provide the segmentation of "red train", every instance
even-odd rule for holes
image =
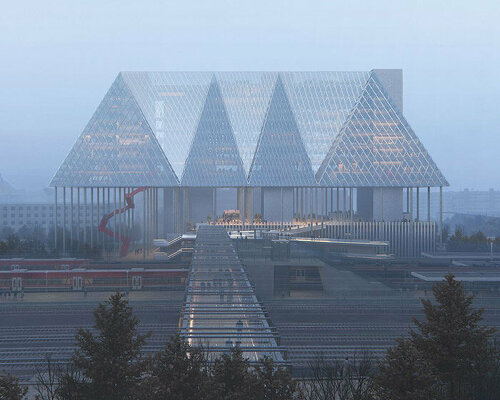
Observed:
[[[51,270],[37,270],[17,269],[9,271],[0,271],[0,292],[4,293],[8,292],[35,291],[86,291],[129,290],[145,290],[158,289],[183,290],[188,274],[188,269],[147,269],[141,268],[119,269],[93,269],[75,268],[77,269]]]

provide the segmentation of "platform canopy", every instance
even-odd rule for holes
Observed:
[[[447,182],[402,114],[401,70],[374,70],[369,72],[122,72],[118,76],[52,180],[51,186],[96,187],[178,186],[195,187],[285,186],[363,187],[448,186]]]

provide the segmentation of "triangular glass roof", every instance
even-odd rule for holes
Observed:
[[[247,182],[242,162],[220,90],[215,76],[210,85],[206,99],[186,163],[181,182],[183,186],[245,186]]]
[[[277,77],[277,73],[271,72],[224,72],[215,74],[219,84],[227,111],[236,140],[246,173],[248,175],[255,151],[256,147],[270,99]]]
[[[177,176],[180,180],[199,119],[207,93],[211,78],[213,74],[208,72],[124,72],[123,75],[125,80],[130,87],[140,107],[153,130],[162,148]]]
[[[315,185],[314,175],[311,168],[311,164],[303,144],[296,121],[286,94],[281,78],[278,76],[259,140],[250,172],[249,181],[251,186],[310,186]]]
[[[119,74],[65,160],[52,180],[51,186],[91,186],[95,187],[104,186],[124,187],[129,186],[170,186],[179,184],[176,177],[146,120],[124,80]]]
[[[333,142],[359,98],[369,76],[370,72],[285,72],[280,74],[282,78],[307,153],[311,161],[312,169],[316,173],[327,154]]]
[[[446,186],[448,183],[435,164],[401,113],[391,102],[376,78],[372,73],[361,96],[349,118],[337,137],[326,158],[316,176],[320,185],[329,186],[348,186],[352,187],[375,186]]]
[[[394,106],[374,72],[125,72],[120,74],[53,180],[52,185],[97,186],[177,185],[184,173],[183,184],[232,186],[240,184],[242,175],[254,186],[309,186],[317,184],[332,186],[438,186],[448,184],[398,109]],[[210,164],[205,156],[209,148],[214,158]],[[213,76],[217,83],[210,84]]]

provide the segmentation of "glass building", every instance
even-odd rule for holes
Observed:
[[[396,221],[404,219],[416,192],[421,188],[442,187],[449,184],[403,116],[402,70],[374,70],[366,72],[120,72],[52,180],[50,185],[62,189],[65,202],[66,190],[78,190],[78,201],[101,203],[101,214],[114,202],[123,203],[127,192],[146,187],[145,204],[155,212],[162,209],[159,225],[165,225],[164,231],[184,231],[186,222],[192,224],[221,217],[228,209],[238,210],[243,225],[253,223],[257,214],[262,222],[302,221],[342,215],[369,221]]]

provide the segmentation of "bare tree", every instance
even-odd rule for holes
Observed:
[[[38,400],[58,400],[59,398],[57,395],[59,385],[59,381],[61,374],[61,369],[58,365],[54,363],[52,359],[51,354],[46,354],[45,359],[45,369],[41,369],[37,368],[36,375],[37,383],[35,387],[36,394],[35,399]]]
[[[322,355],[318,354],[314,360],[309,366],[311,373],[310,378],[303,380],[301,386],[304,399],[309,400],[370,400],[373,398],[374,384],[372,377],[374,370],[374,362],[369,354],[364,353],[359,357],[355,354],[351,359],[347,358],[343,360],[326,360]]]

